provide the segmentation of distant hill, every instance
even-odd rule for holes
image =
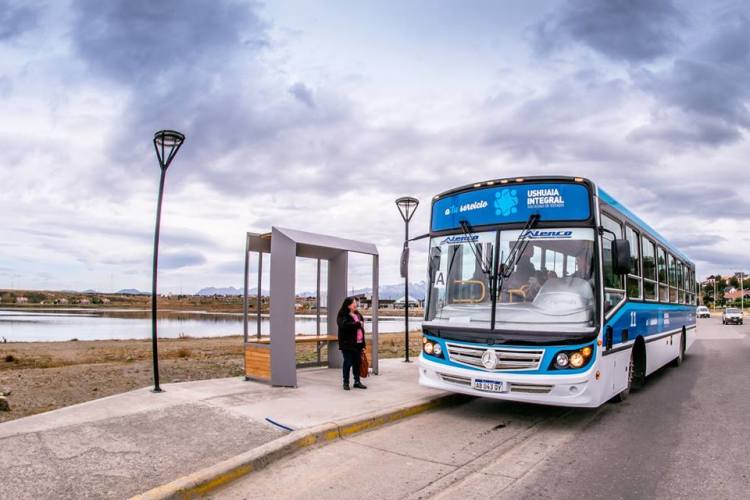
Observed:
[[[379,289],[379,299],[397,299],[404,296],[404,286],[403,282],[398,284],[381,285]],[[422,300],[425,298],[426,288],[426,283],[423,281],[419,282],[409,282],[409,294],[413,299]],[[368,288],[356,289],[349,292],[355,295],[364,293],[365,294],[370,294],[373,288],[369,287]]]
[[[379,289],[379,299],[397,299],[404,296],[404,283],[399,284],[381,285]],[[409,282],[409,295],[415,299],[422,300],[425,298],[426,290],[426,283],[423,281],[419,282]],[[373,291],[371,287],[349,290],[348,294],[358,295],[361,294],[369,294]],[[316,296],[314,291],[307,291],[299,294],[299,296],[306,297]]]
[[[91,289],[85,289],[87,290],[83,290],[82,293],[91,294],[99,293],[95,290]]]
[[[228,287],[209,287],[203,288],[194,295],[203,296],[211,296],[215,295],[232,296],[240,296],[244,294],[243,290],[232,286]]]
[[[128,289],[122,289],[116,292],[117,294],[132,295],[139,295],[148,294],[148,292],[142,292],[136,289],[130,288]]]

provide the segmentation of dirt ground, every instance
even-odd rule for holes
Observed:
[[[97,341],[37,342],[0,344],[0,393],[6,393],[11,411],[0,411],[0,422],[11,420],[151,385],[152,381],[151,340],[103,340]],[[159,339],[160,381],[164,383],[239,376],[243,373],[243,349],[241,336],[234,337]],[[379,354],[382,358],[403,356],[403,333],[380,334]],[[298,362],[316,361],[317,356],[315,344],[299,344],[297,352]],[[421,343],[420,331],[410,332],[410,352],[413,357],[418,355]],[[321,355],[324,360],[327,354],[324,348]]]

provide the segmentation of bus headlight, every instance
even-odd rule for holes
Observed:
[[[571,368],[576,368],[574,369],[580,368],[584,365],[585,359],[583,355],[580,351],[576,351],[569,356],[569,361]]]
[[[592,346],[586,346],[574,351],[562,351],[556,354],[555,358],[551,364],[550,369],[556,369],[560,370],[569,369],[578,369],[584,367],[590,360],[593,354],[593,350]]]
[[[423,337],[423,343],[422,350],[424,354],[439,358],[443,358],[442,348],[439,342]]]
[[[569,360],[568,355],[564,352],[560,352],[562,353],[558,353],[555,359],[555,364],[557,368],[565,368],[569,365]]]

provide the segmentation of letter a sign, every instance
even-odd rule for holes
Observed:
[[[445,280],[442,271],[439,271],[437,275],[434,283],[435,287],[445,287]]]

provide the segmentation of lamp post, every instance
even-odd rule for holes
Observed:
[[[405,223],[405,237],[401,260],[401,275],[405,280],[404,296],[405,322],[405,362],[410,362],[409,355],[409,286],[408,270],[409,248],[408,244],[409,238],[409,223],[420,202],[416,198],[410,197],[400,197],[395,202]]]
[[[161,171],[157,208],[155,228],[153,261],[152,280],[152,349],[154,380],[154,387],[152,392],[157,393],[163,392],[159,384],[158,354],[157,345],[157,274],[161,211],[166,173],[168,168],[185,139],[184,135],[176,131],[170,130],[163,130],[155,133],[153,141]]]

